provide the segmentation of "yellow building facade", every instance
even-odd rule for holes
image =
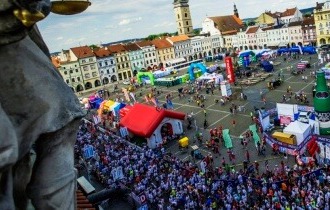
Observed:
[[[159,62],[165,64],[166,62],[166,61],[174,59],[175,57],[173,45],[165,39],[155,39],[157,40],[153,40],[152,42],[155,46],[157,53],[157,55]]]
[[[330,44],[330,1],[327,1],[323,3],[317,3],[317,4],[314,10],[314,19],[316,28],[317,46],[320,46],[324,44]]]
[[[261,24],[274,24],[274,18],[268,13],[262,13],[255,21],[256,23],[260,25]]]

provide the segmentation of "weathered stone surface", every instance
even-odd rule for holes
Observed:
[[[50,7],[49,0],[41,0],[15,1],[5,0],[0,2],[0,127],[0,209],[25,209],[27,196],[31,198],[33,204],[36,209],[74,209],[75,203],[75,177],[73,155],[73,149],[76,133],[80,119],[84,114],[80,107],[79,101],[72,91],[65,83],[51,62],[48,50],[36,27],[26,28],[13,16],[13,9],[26,9],[32,12],[39,11],[47,15]],[[29,154],[34,145],[36,153],[36,160],[31,173]],[[26,187],[29,183],[28,190]]]

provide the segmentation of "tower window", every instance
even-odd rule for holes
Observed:
[[[185,13],[185,17],[189,16],[187,14],[187,13]]]
[[[189,21],[186,21],[186,25],[189,25]]]
[[[178,13],[177,17],[178,15],[178,19],[180,19],[180,15]]]

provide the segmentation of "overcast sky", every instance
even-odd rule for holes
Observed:
[[[93,3],[86,11],[80,14],[71,16],[62,16],[54,14],[50,14],[46,19],[38,23],[41,32],[51,52],[54,52],[73,47],[94,44],[106,43],[133,38],[142,38],[151,34],[155,34],[163,32],[176,32],[175,19],[173,9],[172,0],[89,0]],[[192,16],[193,28],[199,28],[206,16],[214,16],[229,15],[233,14],[233,4],[236,3],[241,18],[257,17],[266,10],[277,11],[283,11],[287,8],[291,8],[296,6],[300,9],[315,6],[316,2],[322,0],[222,0],[189,0],[190,9]]]

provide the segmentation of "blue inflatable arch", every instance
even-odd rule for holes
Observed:
[[[188,71],[190,80],[192,81],[195,80],[194,72],[194,68],[199,68],[201,70],[202,74],[206,73],[207,72],[207,68],[201,63],[192,63],[189,68]]]

